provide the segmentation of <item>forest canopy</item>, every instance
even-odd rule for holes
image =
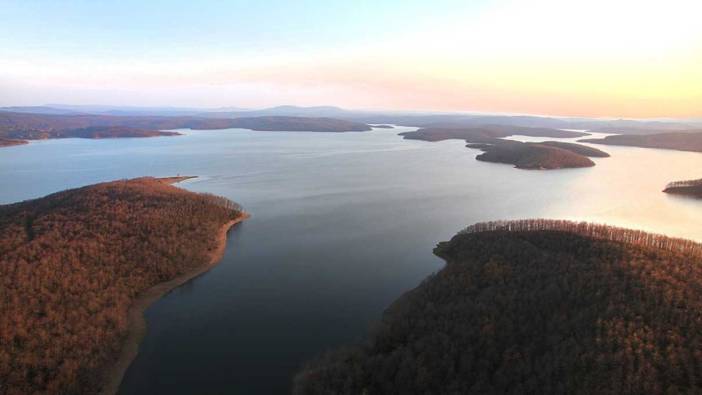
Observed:
[[[595,166],[594,162],[581,152],[585,152],[584,148],[590,148],[582,145],[564,143],[560,146],[538,143],[525,143],[517,141],[496,139],[490,144],[467,144],[468,148],[480,149],[483,153],[476,156],[476,160],[488,162],[511,164],[520,169],[545,170],[590,167]]]
[[[100,388],[102,370],[112,363],[120,350],[127,330],[127,312],[133,300],[144,290],[207,264],[216,245],[216,239],[223,226],[243,214],[238,205],[222,197],[185,191],[153,177],[104,183],[60,192],[38,199],[0,206],[0,364],[0,394],[93,394]]]
[[[676,150],[683,151],[702,152],[702,130],[691,130],[683,132],[676,132],[642,135],[615,135],[607,136],[602,139],[583,139],[578,142],[585,142],[595,144],[612,145],[629,146],[647,148],[652,148]]]
[[[394,302],[363,344],[332,351],[307,364],[295,378],[295,394],[393,394],[540,393],[609,394],[700,393],[702,389],[702,245],[688,240],[673,239],[640,231],[564,221],[528,220],[473,225],[437,247],[434,252],[447,261],[446,267]]]
[[[454,139],[462,139],[466,141],[468,148],[480,149],[484,152],[476,157],[477,160],[489,162],[512,164],[517,168],[524,169],[554,169],[591,167],[596,165],[589,157],[597,157],[602,158],[610,156],[606,152],[580,144],[551,141],[536,143],[526,143],[503,138],[518,135],[537,137],[579,137],[587,135],[586,133],[546,128],[522,127],[502,125],[484,125],[482,126],[457,128],[453,127],[434,127],[420,129],[416,131],[400,133],[403,139],[429,141],[433,142]]]
[[[75,137],[82,138],[101,138],[169,136],[179,135],[174,132],[165,132],[161,130],[186,128],[198,130],[240,128],[262,131],[296,131],[327,132],[370,131],[371,127],[364,123],[352,121],[319,117],[271,116],[228,118],[211,118],[187,116],[122,116],[83,114],[43,114],[0,111],[0,139],[32,140]]]
[[[702,179],[696,179],[694,180],[676,181],[668,184],[662,192],[673,194],[683,195],[695,197],[702,198]]]

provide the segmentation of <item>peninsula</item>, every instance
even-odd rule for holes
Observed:
[[[545,128],[521,127],[506,125],[486,125],[474,127],[437,127],[423,128],[416,131],[399,133],[403,138],[409,139],[436,142],[451,139],[458,139],[473,143],[490,142],[495,139],[518,135],[537,137],[564,138],[574,138],[588,136],[588,133],[570,131],[557,129]]]
[[[405,138],[426,141],[441,141],[449,139],[461,139],[466,141],[468,148],[481,149],[484,153],[476,156],[477,160],[490,162],[511,164],[520,169],[532,169],[547,170],[556,169],[590,167],[596,164],[588,157],[608,157],[608,153],[579,144],[551,141],[540,143],[525,143],[502,138],[514,135],[522,135],[538,137],[582,137],[586,133],[544,128],[527,128],[497,125],[472,128],[426,128],[411,132],[400,133]]]
[[[524,143],[515,141],[495,139],[492,144],[468,144],[467,147],[481,149],[484,153],[477,156],[476,160],[489,162],[511,164],[520,169],[543,170],[590,167],[596,164],[586,156],[575,151],[583,152],[586,147],[575,144],[559,147],[538,143]]]
[[[373,130],[368,124],[338,119],[286,116],[270,116],[227,118],[186,117],[182,116],[123,116],[80,114],[40,114],[0,111],[0,137],[2,141],[51,139],[58,138],[87,138],[91,139],[106,138],[176,136],[180,133],[162,130],[179,129],[210,130],[219,129],[240,128],[258,131],[323,132],[335,133]],[[13,145],[9,143],[5,143],[0,146]]]
[[[0,147],[7,147],[11,146],[28,144],[29,143],[25,140],[13,139],[4,138],[0,138]]]
[[[222,197],[190,192],[170,185],[176,178],[162,180],[149,177],[98,184],[60,192],[38,199],[0,206],[0,283],[3,317],[0,321],[0,381],[9,393],[58,393],[87,394],[115,392],[124,371],[136,353],[138,343],[144,333],[143,310],[165,292],[210,268],[222,256],[228,228],[247,217],[238,205]]]
[[[608,136],[602,139],[584,139],[577,141],[595,144],[623,146],[629,146],[647,148],[653,148],[697,152],[702,152],[702,130],[677,132],[642,135],[614,135]]]
[[[476,224],[437,246],[434,253],[447,261],[444,268],[390,306],[366,343],[329,353],[308,364],[295,378],[294,394],[427,393],[696,393],[702,391],[702,379],[693,373],[702,365],[702,355],[699,351],[699,335],[702,331],[702,245],[691,241],[602,225],[553,220],[525,220]]]
[[[700,198],[702,198],[702,179],[693,180],[679,181],[669,183],[663,191],[665,193],[681,195],[690,196]]]

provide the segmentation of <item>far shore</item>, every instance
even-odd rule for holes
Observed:
[[[228,231],[237,224],[249,218],[249,214],[242,211],[239,216],[224,224],[217,235],[216,246],[210,253],[208,262],[204,265],[170,280],[156,285],[145,291],[133,301],[128,313],[128,334],[125,340],[120,354],[114,364],[107,369],[103,380],[105,384],[99,394],[112,395],[117,393],[123,378],[129,366],[138,354],[139,346],[147,331],[147,327],[144,313],[153,303],[172,290],[210,270],[220,262],[225,252]],[[197,176],[186,176],[182,177],[172,177],[162,178],[165,182],[174,183]]]

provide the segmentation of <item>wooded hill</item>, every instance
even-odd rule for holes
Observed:
[[[695,180],[677,181],[669,183],[662,192],[674,194],[684,195],[702,198],[702,179]]]
[[[95,394],[101,383],[103,369],[112,363],[119,352],[127,329],[127,313],[132,301],[143,291],[155,285],[208,264],[218,236],[224,224],[241,215],[240,207],[227,199],[211,195],[199,194],[180,189],[154,178],[141,178],[132,180],[109,182],[60,192],[42,198],[0,207],[0,394]]]
[[[520,169],[545,170],[590,167],[595,166],[595,162],[579,152],[587,152],[588,147],[576,144],[562,143],[558,146],[539,143],[525,143],[517,141],[496,139],[490,144],[467,144],[468,148],[480,149],[483,153],[476,156],[476,160],[488,162],[511,164]],[[599,152],[605,155],[595,154],[599,157],[609,156],[600,150]]]
[[[364,123],[328,118],[295,117],[289,116],[273,116],[230,118],[208,118],[177,116],[119,116],[84,114],[74,114],[70,115],[19,113],[0,111],[0,138],[24,140],[76,137],[81,138],[98,138],[170,136],[179,134],[177,133],[160,131],[170,129],[192,129],[203,130],[235,128],[241,128],[262,131],[294,131],[327,132],[368,131],[372,128]]]
[[[702,152],[702,130],[653,134],[645,135],[614,135],[608,136],[602,139],[587,139],[579,140],[579,142],[585,142],[595,144],[629,146],[648,148],[652,148],[667,149],[683,151]]]
[[[397,300],[385,313],[365,344],[330,352],[309,363],[295,378],[295,394],[482,394],[486,393],[593,394],[677,394],[702,392],[702,245],[691,241],[601,225],[547,220],[484,223],[469,227],[435,249],[435,253],[448,262],[443,269]]]
[[[537,137],[580,137],[588,134],[584,133],[545,128],[535,128],[498,125],[489,125],[480,127],[458,128],[444,128],[438,127],[421,129],[413,132],[400,133],[405,139],[429,141],[433,142],[451,139],[461,139],[467,142],[467,147],[483,150],[484,154],[480,154],[475,158],[481,161],[511,164],[520,169],[553,169],[591,167],[596,165],[589,157],[609,157],[607,153],[600,150],[579,144],[551,141],[536,143],[526,143],[502,138],[514,135],[521,135]]]

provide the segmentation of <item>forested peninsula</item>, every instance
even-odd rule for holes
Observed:
[[[513,135],[523,135],[537,137],[582,137],[585,133],[543,128],[527,128],[511,126],[494,125],[481,127],[463,128],[426,128],[400,134],[406,139],[429,141],[441,141],[449,139],[464,139],[467,143],[467,148],[481,149],[484,153],[475,158],[481,161],[510,164],[521,169],[549,170],[556,169],[590,167],[596,165],[589,157],[605,158],[609,156],[606,152],[580,144],[551,141],[536,143],[527,143],[503,139]]]
[[[559,146],[554,146],[547,144],[556,142],[538,143],[524,143],[516,141],[497,139],[489,144],[467,144],[467,148],[475,148],[481,150],[485,153],[477,155],[476,160],[489,162],[511,164],[520,169],[540,170],[591,167],[596,165],[587,155],[580,154],[590,147],[575,144],[563,143]],[[603,156],[598,153],[597,157],[607,157],[607,153]]]
[[[663,192],[671,194],[690,196],[698,198],[702,198],[702,179],[697,179],[695,180],[677,181],[669,183],[663,191]]]
[[[28,144],[28,142],[24,140],[12,139],[4,138],[0,138],[0,147],[5,147]]]
[[[234,128],[240,128],[258,131],[340,132],[367,131],[373,130],[370,126],[360,122],[320,117],[270,116],[227,118],[212,118],[185,116],[124,116],[81,114],[41,114],[0,111],[0,147],[18,144],[31,140],[63,138],[86,138],[90,139],[109,138],[175,136],[180,133],[164,131],[171,129],[183,129],[206,130]]]
[[[204,271],[219,260],[226,240],[226,230],[247,216],[237,204],[218,196],[190,192],[170,185],[181,178],[159,179],[146,177],[98,184],[52,194],[42,198],[0,206],[0,359],[0,394],[52,393],[57,394],[92,394],[109,390],[104,385],[117,383],[134,353],[143,328],[142,310],[153,300],[169,289]]]
[[[614,135],[608,136],[602,139],[583,139],[578,141],[596,144],[622,146],[628,146],[646,148],[653,148],[697,152],[702,152],[702,130],[695,131],[691,130],[692,131],[651,134],[645,135]]]
[[[447,261],[445,267],[391,305],[364,344],[332,351],[311,362],[295,377],[295,394],[424,394],[505,393],[638,394],[702,392],[702,274],[702,245],[691,241],[602,225],[551,220],[525,220],[476,224],[437,246],[434,253]]]

